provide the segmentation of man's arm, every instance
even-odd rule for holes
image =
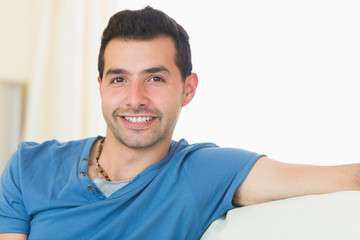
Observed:
[[[11,233],[9,234],[0,234],[0,240],[27,240],[27,238],[28,240],[27,235],[23,234],[19,234]]]
[[[240,206],[250,205],[260,203],[304,195],[330,193],[339,191],[360,190],[360,164],[353,164],[334,166],[319,166],[292,164],[279,162],[266,157],[262,157],[257,162],[243,183],[236,192],[233,199],[233,204]]]

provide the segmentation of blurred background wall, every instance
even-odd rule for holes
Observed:
[[[63,0],[23,0],[5,1],[1,0],[0,4],[1,50],[0,75],[1,111],[4,115],[1,119],[1,150],[0,171],[15,148],[20,140],[43,141],[54,138],[64,141],[104,133],[104,127],[100,107],[99,95],[97,89],[97,53],[102,31],[107,22],[109,17],[117,8],[118,1],[103,1],[97,0],[91,1],[81,0],[77,1]]]
[[[33,54],[32,52],[35,41],[33,31],[36,29],[34,25],[36,21],[36,16],[34,7],[31,1],[6,1],[0,0],[0,27],[1,31],[0,50],[1,55],[0,60],[0,110],[1,114],[0,121],[0,173],[7,159],[16,148],[21,136],[24,96],[25,92],[24,90],[29,78],[31,70],[31,61]]]
[[[360,144],[359,82],[360,78],[360,11],[359,2],[347,0],[339,1],[314,0],[294,1],[277,0],[273,1],[258,0],[250,1],[194,1],[96,0],[0,0],[0,109],[2,116],[0,120],[0,171],[20,140],[43,141],[54,138],[63,141],[104,134],[105,125],[102,118],[97,81],[97,58],[101,34],[110,16],[122,8],[137,9],[149,5],[165,11],[188,30],[192,47],[194,71],[198,73],[200,80],[197,95],[192,103],[184,109],[174,135],[175,139],[186,138],[189,142],[208,141],[215,142],[222,146],[239,147],[266,154],[280,161],[322,164],[337,164],[360,161],[356,154]]]

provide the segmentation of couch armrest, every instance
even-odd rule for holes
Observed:
[[[305,240],[337,239],[356,240],[360,239],[360,191],[347,191],[342,192],[327,194],[304,196],[238,208],[231,210],[221,217],[212,223],[203,235],[201,240],[228,240],[237,239],[246,240],[250,239],[285,240],[293,239]]]

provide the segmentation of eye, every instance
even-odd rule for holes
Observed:
[[[110,82],[113,83],[121,83],[125,81],[123,78],[119,77],[118,77],[114,79]]]
[[[155,82],[164,82],[164,79],[160,77],[156,76],[153,77],[152,78],[151,76],[150,81]]]

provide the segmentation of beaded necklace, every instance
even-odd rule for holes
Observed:
[[[98,148],[97,153],[96,159],[97,169],[103,176],[106,180],[107,181],[111,181],[111,180],[108,175],[103,169],[99,163],[99,158],[101,154],[103,149],[103,145],[104,143],[105,137],[103,137],[100,142],[100,144]]]

